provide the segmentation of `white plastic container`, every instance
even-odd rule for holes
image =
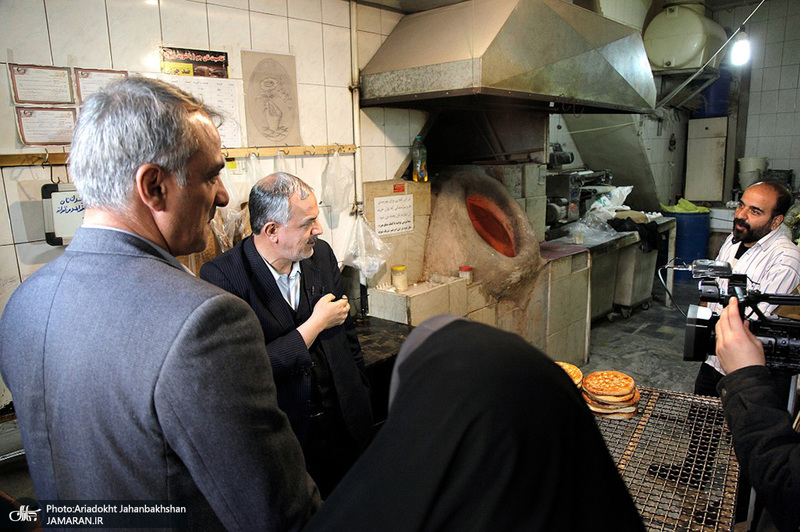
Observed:
[[[757,171],[762,175],[767,168],[767,158],[763,157],[747,157],[738,159],[739,165],[739,172],[744,173],[746,172]]]
[[[705,16],[705,6],[696,4],[670,5],[653,18],[643,34],[644,46],[653,70],[691,69],[703,66],[728,38],[723,27]],[[724,55],[719,53],[710,66],[717,68]]]

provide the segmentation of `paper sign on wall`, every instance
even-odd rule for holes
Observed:
[[[375,207],[375,227],[378,235],[391,235],[410,232],[414,230],[414,219],[413,194],[403,194],[383,197],[377,197],[374,199]]]
[[[69,243],[78,227],[82,224],[84,216],[84,206],[81,197],[77,194],[76,187],[69,183],[59,183],[42,185],[42,196],[44,207],[44,216],[45,234],[47,243],[53,246],[65,245]]]

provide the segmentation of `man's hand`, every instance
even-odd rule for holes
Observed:
[[[723,368],[728,374],[744,367],[758,365],[766,365],[762,343],[749,331],[749,321],[743,322],[740,316],[738,306],[738,300],[733,296],[727,307],[723,310],[715,327],[716,335],[716,353]]]
[[[349,302],[346,295],[343,295],[341,299],[335,300],[334,294],[328,293],[321,298],[315,305],[310,320],[315,318],[324,330],[343,324],[349,314],[350,308]]]
[[[297,328],[304,340],[307,347],[310,347],[322,331],[343,324],[349,315],[350,307],[347,296],[343,295],[341,299],[335,300],[334,294],[328,293],[322,297],[315,305],[311,315],[307,321],[302,324]]]

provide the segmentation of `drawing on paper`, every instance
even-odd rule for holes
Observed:
[[[294,56],[243,51],[242,56],[245,84],[245,103],[247,122],[248,144],[252,146],[291,145],[301,145],[300,140]]]

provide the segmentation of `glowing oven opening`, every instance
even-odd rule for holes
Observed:
[[[516,252],[513,233],[509,219],[503,211],[491,200],[478,194],[472,194],[467,197],[466,202],[468,214],[473,226],[482,239],[496,250],[506,256],[515,258]]]

